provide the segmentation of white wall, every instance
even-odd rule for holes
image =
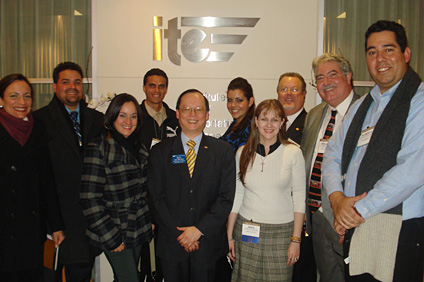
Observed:
[[[127,92],[133,94],[140,102],[145,98],[142,89],[142,78],[149,69],[155,67],[161,68],[168,74],[170,82],[166,101],[173,109],[179,94],[188,88],[196,88],[205,93],[217,94],[225,99],[226,87],[231,80],[238,76],[245,77],[252,84],[257,103],[265,99],[277,97],[276,90],[278,78],[282,73],[290,71],[299,72],[309,83],[311,79],[311,61],[317,54],[318,1],[302,0],[295,1],[287,0],[234,0],[230,1],[218,0],[214,1],[184,0],[180,1],[164,0],[151,1],[137,0],[97,0],[96,15],[97,51],[97,95],[106,94],[110,92]],[[167,39],[163,39],[163,61],[153,61],[153,29],[152,22],[153,16],[163,16],[163,29],[168,29],[168,20],[176,17],[181,25],[181,17],[195,16],[200,17],[210,16],[219,17],[254,17],[260,19],[254,28],[206,28],[180,27],[182,37],[190,29],[199,29],[209,34],[204,43],[200,47],[220,51],[231,51],[235,53],[229,62],[204,62],[194,63],[189,61],[182,56],[179,39],[178,51],[181,55],[181,66],[174,65],[167,57]],[[210,34],[217,32],[249,35],[241,45],[210,45]],[[232,120],[224,101],[212,102],[210,121]],[[315,105],[315,91],[309,85],[306,106],[307,110]],[[214,135],[224,133],[225,127],[208,127],[205,131]]]
[[[257,105],[262,100],[277,97],[276,90],[279,76],[285,72],[299,72],[307,82],[311,82],[311,63],[313,58],[317,56],[318,5],[319,1],[301,0],[217,0],[213,1],[197,0],[157,0],[153,1],[141,0],[93,0],[95,43],[94,58],[98,58],[93,69],[97,69],[97,92],[97,96],[111,92],[119,93],[123,92],[132,93],[140,102],[145,98],[142,89],[142,79],[147,70],[155,67],[163,69],[168,75],[170,83],[165,101],[173,108],[180,93],[189,88],[195,88],[218,97],[220,101],[211,101],[210,121],[218,121],[216,125],[225,121],[230,121],[231,117],[226,108],[225,97],[227,84],[238,75],[244,77],[252,84]],[[189,29],[200,29],[209,35],[200,48],[209,48],[215,51],[231,51],[235,53],[228,62],[190,62],[181,53],[180,39],[178,45],[178,52],[181,56],[181,66],[174,65],[167,57],[167,39],[163,39],[163,61],[153,61],[153,16],[163,16],[163,29],[168,29],[168,20],[176,17],[181,25],[181,17],[248,17],[261,18],[254,28],[213,28],[179,27],[182,37]],[[210,33],[244,34],[248,35],[241,45],[210,45]],[[111,271],[107,267],[107,262],[103,256],[101,266],[102,272],[101,281],[112,281]],[[309,85],[305,108],[309,109],[316,104],[316,93]],[[206,133],[216,135],[224,133],[225,127],[211,126],[205,129]]]

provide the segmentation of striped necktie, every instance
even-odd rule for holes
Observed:
[[[310,179],[309,193],[308,202],[309,209],[312,214],[316,212],[321,206],[321,190],[322,186],[321,179],[321,166],[323,159],[323,153],[318,153],[315,160],[312,171]],[[326,129],[323,139],[328,139],[332,136],[335,123],[335,119],[337,112],[336,110],[331,110],[331,117]]]
[[[74,128],[78,138],[79,146],[82,146],[82,138],[81,134],[80,123],[78,121],[78,112],[74,111],[72,111],[71,113],[70,111],[70,116],[73,123]]]
[[[196,159],[196,153],[194,149],[194,148],[196,144],[193,140],[189,140],[187,143],[189,149],[187,152],[186,159],[190,176],[191,177],[192,177],[194,169],[194,167]]]

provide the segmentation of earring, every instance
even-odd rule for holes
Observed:
[[[0,105],[0,108],[3,108],[3,105]]]

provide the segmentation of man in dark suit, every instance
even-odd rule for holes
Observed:
[[[280,76],[277,88],[278,98],[279,101],[283,107],[287,120],[286,125],[287,135],[289,139],[295,142],[299,145],[301,144],[303,128],[307,113],[304,107],[306,92],[306,83],[304,79],[300,74],[293,72],[287,72]],[[305,225],[303,228],[300,255],[299,261],[294,265],[293,274],[293,282],[312,281],[316,281],[316,268],[312,246],[312,239],[307,236]]]
[[[203,130],[209,117],[209,107],[207,99],[197,90],[191,89],[182,93],[178,99],[176,113],[182,132],[175,137],[166,139],[152,148],[148,173],[148,181],[152,216],[159,227],[158,242],[158,254],[161,260],[164,277],[166,282],[179,281],[214,281],[215,275],[216,262],[228,252],[228,243],[225,224],[232,207],[235,190],[235,160],[232,148],[228,143],[205,135]]]
[[[326,145],[329,139],[340,126],[349,108],[359,97],[353,90],[353,83],[351,66],[347,60],[338,54],[326,53],[313,60],[312,66],[314,71],[317,89],[320,96],[324,102],[310,110],[306,119],[301,146],[305,158],[307,190],[306,195],[307,202],[306,219],[307,233],[312,235],[313,248],[320,277],[320,281],[331,282],[344,282],[343,261],[343,247],[338,241],[339,237],[332,227],[334,219],[328,196],[321,184],[321,164]]]
[[[100,112],[87,108],[87,104],[82,100],[83,94],[83,74],[79,65],[71,62],[65,62],[58,65],[53,71],[53,87],[55,94],[51,102],[46,106],[36,111],[34,115],[43,120],[47,130],[52,139],[48,146],[52,160],[59,201],[65,225],[64,231],[66,238],[60,247],[59,256],[59,264],[65,267],[66,282],[83,281],[90,281],[92,269],[95,257],[100,254],[100,250],[90,247],[85,239],[86,223],[82,211],[79,198],[84,146],[103,131],[103,116]],[[61,276],[60,269],[57,276]]]
[[[304,78],[300,74],[293,72],[289,72],[281,75],[277,87],[278,99],[282,106],[287,119],[286,126],[287,134],[290,139],[300,145],[304,123],[307,113],[304,107],[306,93],[306,84]]]

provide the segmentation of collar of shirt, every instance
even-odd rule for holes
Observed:
[[[181,139],[183,146],[185,154],[187,154],[189,148],[187,144],[187,143],[189,140],[193,140],[196,144],[194,148],[197,156],[199,148],[203,136],[203,132],[196,136],[195,138],[191,139],[184,134],[185,133],[181,131]]]
[[[288,130],[291,125],[304,109],[305,108],[301,108],[299,111],[292,115],[288,116],[286,116],[287,120],[286,125],[286,130]]]
[[[337,110],[337,119],[340,115],[342,121],[347,112],[352,101],[354,94],[353,90],[352,90],[345,100],[340,103],[336,108],[334,108],[330,106],[327,108],[329,108],[328,111],[330,114],[331,116],[331,110]]]
[[[371,90],[370,94],[375,102],[377,103],[381,98],[386,97],[391,98],[394,94],[402,80],[401,80],[393,86],[389,90],[382,94],[381,95],[381,91],[378,85],[375,85],[373,89]]]
[[[78,113],[78,123],[81,123],[80,114],[80,106],[79,103],[76,109],[76,110],[73,111],[71,110],[67,107],[65,106],[67,105],[64,105],[66,110],[67,110],[68,114],[70,114],[70,113],[75,111],[76,112]]]
[[[259,143],[257,147],[257,151],[256,152],[260,155],[264,157],[265,157],[265,148],[263,144]],[[277,141],[274,144],[270,146],[270,149],[268,155],[275,151],[279,146],[281,144],[277,137]]]
[[[158,124],[160,126],[167,117],[165,108],[162,103],[162,105],[161,109],[158,112],[153,109],[147,102],[145,102],[145,106],[148,113]]]
[[[331,115],[331,111],[335,110],[337,111],[334,128],[333,135],[341,125],[346,114],[352,101],[354,93],[353,90],[352,90],[346,99],[339,104],[336,108],[334,108],[329,105],[328,104],[327,110],[325,114],[325,116],[321,125],[320,131],[319,138],[322,138],[326,129],[327,126],[330,120]]]

